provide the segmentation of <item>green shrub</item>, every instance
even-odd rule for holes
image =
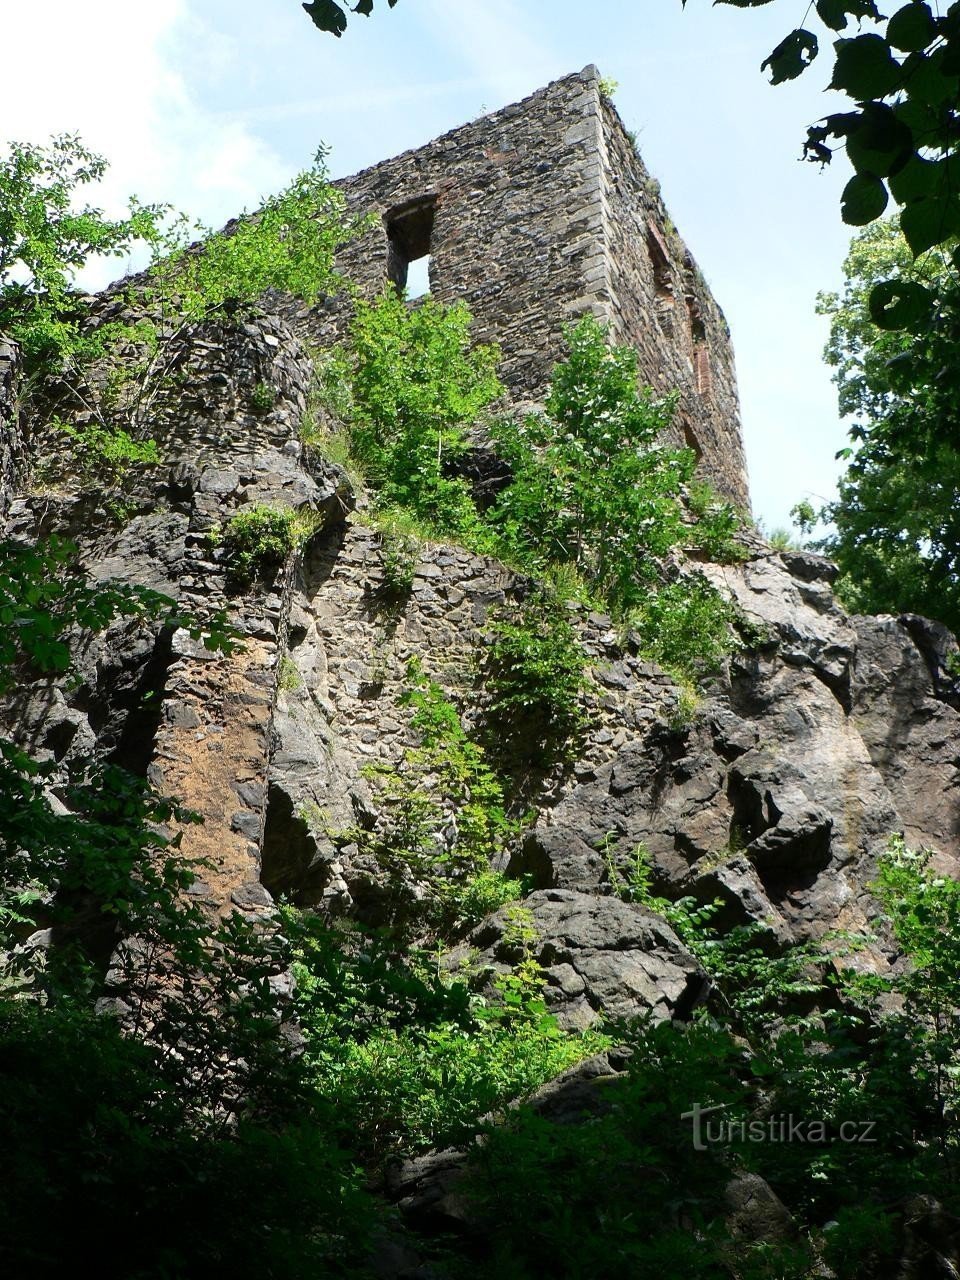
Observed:
[[[476,923],[487,902],[499,904],[515,897],[520,887],[490,869],[504,863],[524,823],[507,815],[503,785],[481,748],[464,730],[458,710],[436,683],[428,679],[415,658],[407,666],[407,685],[399,701],[412,711],[410,726],[417,738],[397,765],[371,765],[364,771],[375,787],[380,807],[380,818],[373,828],[352,828],[334,834],[338,843],[356,843],[388,875],[390,888],[381,923],[401,938],[435,942],[457,936]]]
[[[256,384],[250,395],[250,403],[253,410],[259,414],[265,414],[275,407],[277,396],[276,389],[269,383],[262,381]]]
[[[884,1263],[889,1264],[896,1259],[896,1226],[894,1216],[875,1205],[843,1207],[825,1232],[825,1258],[839,1280],[858,1280],[865,1275],[874,1275]]]
[[[503,872],[490,869],[481,869],[466,880],[459,893],[458,915],[467,929],[473,927],[505,905],[519,900],[522,893],[521,881],[509,877]]]
[[[83,771],[79,760],[54,806],[49,789],[53,766],[36,764],[7,742],[0,745],[0,812],[5,854],[0,871],[0,1048],[5,1086],[0,1095],[0,1175],[6,1188],[0,1209],[0,1268],[7,1275],[57,1276],[77,1268],[107,1277],[228,1274],[247,1278],[338,1274],[345,1241],[362,1251],[373,1212],[351,1159],[331,1142],[302,1073],[280,1030],[281,1005],[270,983],[287,968],[283,940],[234,916],[211,920],[189,892],[197,869],[178,852],[184,824],[198,819],[114,765]],[[77,615],[104,628],[118,608],[105,587]],[[54,932],[54,945],[22,945],[41,921]]]
[[[668,670],[677,673],[682,683],[718,672],[726,657],[742,645],[733,628],[740,615],[733,605],[701,575],[678,579],[654,592],[636,609],[631,618],[644,653]]]
[[[679,543],[684,535],[681,490],[694,471],[693,451],[664,449],[656,442],[670,422],[677,397],[658,398],[638,385],[637,352],[629,346],[610,346],[605,328],[588,316],[567,331],[569,358],[555,367],[545,415],[498,422],[494,429],[495,444],[512,468],[513,478],[487,515],[506,557],[539,573],[555,562],[573,565],[618,614],[645,595],[644,583],[650,580],[654,561]]]
[[[693,531],[695,546],[707,554],[708,558],[717,563],[734,563],[745,559],[746,549],[737,537],[744,527],[744,518],[734,505],[720,497],[709,483],[697,482],[690,485],[687,497],[688,508],[695,520]]]
[[[401,510],[390,509],[377,513],[376,524],[380,534],[380,555],[382,570],[382,589],[388,596],[405,597],[411,590],[420,561],[422,543],[417,522]]]
[[[261,504],[253,504],[233,516],[224,528],[221,539],[230,577],[236,586],[245,588],[259,578],[275,574],[294,550],[315,527],[315,517],[310,513],[299,512],[289,508],[276,508]]]
[[[479,1128],[483,1116],[528,1093],[576,1061],[608,1043],[601,1034],[564,1034],[546,1011],[540,993],[543,979],[527,970],[502,977],[489,1000],[471,994],[464,982],[442,975],[422,952],[396,949],[382,934],[335,933],[317,920],[287,919],[297,939],[297,1009],[306,1038],[305,1052],[315,1090],[335,1111],[339,1131],[366,1160],[468,1140]]]
[[[502,389],[495,375],[497,351],[489,346],[470,346],[470,312],[461,302],[448,307],[427,297],[417,308],[409,308],[392,288],[373,303],[357,303],[347,361],[337,367],[349,384],[349,400],[345,404],[352,452],[384,506],[405,508],[423,524],[455,538],[477,525],[477,515],[466,482],[448,473],[467,448],[466,430]]]
[[[491,424],[492,443],[510,469],[510,479],[487,510],[478,511],[466,483],[452,472],[467,447],[467,427],[498,392],[492,348],[469,348],[469,312],[462,306],[446,308],[430,299],[411,310],[390,290],[374,304],[359,303],[348,350],[319,364],[323,395],[349,423],[351,458],[362,468],[389,520],[383,547],[385,584],[400,595],[410,582],[411,537],[436,535],[456,538],[480,553],[494,553],[516,568],[552,582],[559,599],[575,595],[610,610],[619,620],[636,615],[646,648],[686,681],[713,670],[738,643],[731,626],[736,615],[702,579],[690,578],[656,593],[657,564],[671,549],[691,540],[716,560],[739,559],[740,516],[704,484],[691,484],[695,460],[691,450],[663,448],[658,442],[670,423],[677,397],[658,398],[638,385],[637,354],[631,347],[610,345],[605,328],[588,316],[567,331],[569,357],[556,366],[544,414]],[[584,668],[567,621],[556,612],[549,626],[543,608],[538,619],[502,620],[486,668],[495,686],[489,714],[503,727],[520,713],[527,722],[523,731],[566,749],[583,723],[577,700]],[[691,528],[684,506],[685,496],[695,522]]]
[[[627,1032],[631,1053],[626,1078],[596,1089],[596,1108],[580,1123],[565,1123],[521,1109],[486,1135],[486,1141],[471,1152],[472,1193],[489,1227],[487,1273],[532,1280],[538,1276],[615,1278],[658,1274],[719,1279],[728,1274],[722,1264],[722,1235],[710,1223],[720,1214],[729,1168],[723,1153],[695,1151],[682,1116],[693,1100],[739,1108],[740,1091],[735,1072],[737,1049],[731,1035],[703,1024],[682,1028],[668,1022],[657,1027],[638,1027]]]
[[[54,417],[49,426],[69,440],[67,456],[54,459],[52,466],[48,465],[41,482],[77,475],[85,485],[95,484],[101,488],[120,488],[133,471],[148,466],[159,465],[162,460],[155,441],[151,439],[138,440],[121,428],[107,427],[94,423],[79,428]]]
[[[357,1274],[350,1260],[362,1255],[376,1222],[376,1209],[355,1166],[318,1123],[308,1092],[298,1095],[299,1117],[282,1121],[250,1115],[232,1126],[197,1126],[184,1113],[184,1105],[155,1048],[124,1033],[114,1018],[86,1011],[3,1000],[0,1004],[0,1053],[4,1062],[5,1087],[0,1098],[0,1173],[6,1190],[0,1204],[0,1267],[6,1275],[50,1277],[83,1271],[113,1280],[167,1276],[230,1276],[242,1280],[306,1280],[317,1275],[336,1277]],[[283,1105],[281,1077],[274,1101]]]
[[[772,549],[779,551],[796,551],[802,548],[790,530],[782,527],[772,529],[767,539]]]
[[[0,161],[0,194],[5,216],[0,231],[0,326],[21,343],[30,375],[55,374],[61,395],[109,433],[118,426],[140,441],[172,386],[179,345],[196,325],[232,314],[240,304],[254,305],[268,288],[282,290],[311,301],[334,284],[333,255],[365,222],[345,216],[345,197],[328,183],[320,155],[279,194],[269,197],[253,215],[238,220],[226,234],[200,225],[162,205],[143,205],[131,198],[128,218],[113,222],[77,199],[83,187],[101,179],[108,165],[71,135],[61,135],[44,148],[12,143]],[[98,326],[87,325],[71,290],[74,277],[90,253],[125,257],[137,244],[148,247],[152,260],[146,272],[132,278],[116,296],[128,314],[141,312],[138,320],[109,320]],[[258,412],[266,412],[265,389],[256,388],[252,401]]]

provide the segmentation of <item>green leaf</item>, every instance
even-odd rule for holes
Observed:
[[[846,29],[850,17],[858,19],[866,17],[879,19],[880,15],[873,0],[817,0],[816,5],[817,13],[826,26],[837,31]]]
[[[346,29],[347,23],[346,15],[340,5],[333,0],[310,0],[301,5],[311,18],[314,24],[319,30],[330,32],[339,38]]]
[[[844,30],[848,24],[845,0],[817,0],[816,7],[817,12],[824,24],[836,31]]]
[[[889,176],[907,164],[914,151],[914,140],[912,131],[895,113],[891,107],[881,103],[868,103],[858,115],[858,121],[847,133],[847,155],[856,170],[881,177]]]
[[[891,46],[904,52],[918,52],[926,48],[936,36],[936,24],[928,4],[913,0],[889,18],[886,37]]]
[[[358,2],[355,6],[353,11],[364,16],[368,16],[372,14],[373,10],[373,0],[358,0]]]
[[[909,350],[900,353],[886,362],[884,366],[890,385],[894,390],[909,391],[917,380],[918,363],[915,351]]]
[[[873,221],[882,215],[888,203],[887,189],[881,179],[869,173],[857,173],[847,184],[842,195],[841,208],[843,221],[849,225],[861,226]]]
[[[915,256],[936,245],[960,233],[960,203],[955,196],[946,200],[928,197],[916,199],[905,205],[900,214],[901,229]]]
[[[926,160],[918,155],[912,155],[904,166],[888,179],[891,193],[899,204],[914,202],[923,197],[934,196],[941,191],[948,176],[945,161],[937,162]]]
[[[932,312],[934,299],[930,291],[919,282],[903,280],[887,280],[876,284],[871,291],[869,299],[870,318],[877,327],[886,330],[909,330],[914,333],[927,322]]]
[[[947,64],[946,49],[942,47],[927,53],[913,53],[908,56],[902,67],[902,83],[909,100],[934,108],[939,112],[941,108],[951,115],[958,97],[957,73],[950,71]],[[943,122],[947,127],[947,137],[952,142],[954,136],[949,124],[949,117],[945,114]],[[933,140],[925,138],[927,145],[935,145]]]
[[[866,101],[885,97],[899,86],[902,76],[901,67],[892,57],[888,43],[877,34],[865,34],[852,39],[842,39],[835,42],[836,60],[830,88],[844,91],[858,101]]]
[[[819,50],[818,41],[812,33],[803,29],[796,29],[787,36],[761,65],[761,71],[769,67],[771,71],[771,83],[776,84],[798,77],[815,58]]]

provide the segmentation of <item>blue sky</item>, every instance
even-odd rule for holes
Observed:
[[[597,0],[400,0],[392,12],[379,0],[373,19],[355,18],[342,41],[315,31],[296,0],[155,0],[148,6],[121,0],[48,0],[41,6],[16,5],[4,18],[7,64],[0,88],[0,135],[39,142],[54,131],[76,131],[113,161],[102,201],[113,209],[129,191],[145,199],[165,199],[215,225],[281,185],[325,143],[333,176],[347,174],[523,96],[550,80],[594,62],[620,85],[615,100],[662,189],[675,222],[700,263],[731,325],[737,355],[754,509],[769,527],[788,523],[787,509],[800,498],[830,496],[845,432],[836,415],[835,393],[820,357],[826,330],[813,311],[817,289],[837,288],[848,236],[837,211],[844,164],[824,173],[798,161],[806,124],[836,107],[823,92],[831,52],[794,84],[771,88],[758,65],[778,40],[804,18],[807,0],[778,0],[756,11],[714,6],[704,0]]]

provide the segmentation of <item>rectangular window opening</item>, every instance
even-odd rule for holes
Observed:
[[[431,258],[429,254],[409,262],[408,267],[406,285],[406,296],[408,300],[414,300],[430,294],[430,268]]]
[[[699,302],[694,295],[688,294],[686,299],[693,353],[693,364],[696,392],[702,396],[710,396],[713,389],[713,383],[710,353],[706,333],[706,328]]]
[[[387,275],[397,289],[409,299],[421,297],[430,292],[431,241],[433,233],[436,198],[432,196],[409,201],[390,210],[384,217],[389,245]]]

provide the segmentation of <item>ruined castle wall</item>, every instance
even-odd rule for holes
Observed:
[[[339,183],[354,214],[373,214],[373,228],[339,254],[338,266],[368,297],[377,295],[389,280],[403,286],[409,263],[429,252],[431,293],[444,303],[465,299],[474,315],[477,340],[499,342],[503,355],[501,375],[515,403],[541,400],[554,364],[563,354],[563,329],[570,320],[589,312],[611,325],[615,336],[639,350],[641,378],[663,392],[681,392],[674,442],[690,444],[702,460],[702,470],[725,495],[746,508],[749,504],[732,349],[727,326],[695,263],[680,239],[628,134],[603,92],[597,68],[591,66],[517,103]],[[289,316],[298,331],[322,346],[342,338],[350,312],[349,299],[343,297]]]
[[[723,495],[749,510],[747,473],[741,433],[733,351],[727,324],[690,252],[679,237],[660,196],[659,183],[651,177],[611,103],[603,99],[599,146],[605,243],[615,338],[638,349],[642,376],[659,392],[679,391],[675,442],[693,447],[701,461],[701,469]]]
[[[593,67],[559,81],[528,98],[337,184],[347,195],[352,213],[374,213],[377,225],[338,256],[338,268],[368,296],[376,296],[400,265],[388,232],[408,226],[408,251],[430,247],[432,295],[447,304],[463,298],[474,314],[476,340],[499,342],[503,352],[501,377],[517,399],[536,399],[563,350],[562,329],[572,317],[590,309],[608,320],[596,155],[597,94]],[[312,315],[301,314],[297,327],[315,341],[326,342],[341,336],[348,309],[342,300]]]

